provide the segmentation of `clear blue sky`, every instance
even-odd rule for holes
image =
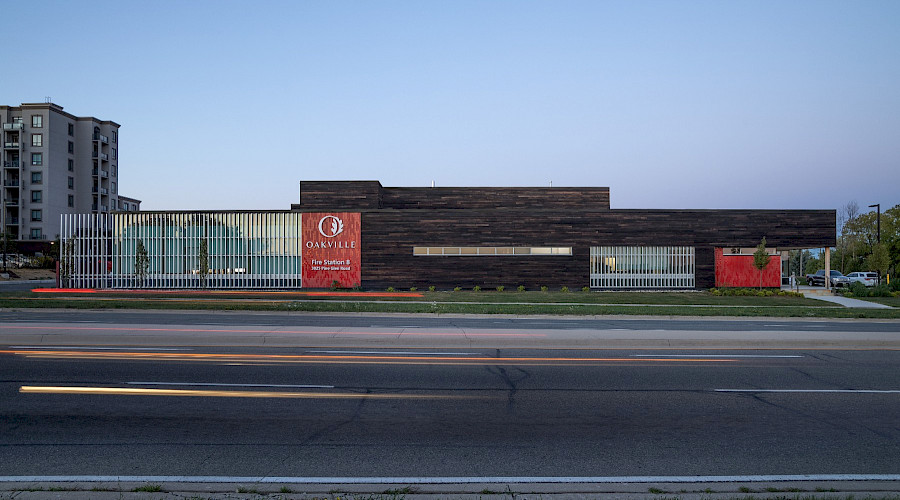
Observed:
[[[0,83],[1,103],[42,102],[47,95],[71,113],[120,122],[121,194],[144,199],[144,209],[284,209],[297,200],[300,179],[372,179],[391,186],[525,186],[610,186],[613,208],[836,208],[850,200],[887,207],[900,203],[900,1],[632,1],[260,1],[0,1],[5,48]]]

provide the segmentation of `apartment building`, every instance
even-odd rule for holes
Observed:
[[[18,106],[0,105],[0,120],[2,126],[2,189],[0,196],[3,230],[13,238],[21,240],[53,240],[60,234],[60,214],[99,214],[117,211],[137,211],[140,207],[140,200],[119,195],[119,124],[109,120],[102,120],[92,117],[79,117],[64,111],[62,106],[48,103],[24,103]]]

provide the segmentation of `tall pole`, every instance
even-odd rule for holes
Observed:
[[[870,208],[874,207],[877,208],[877,243],[881,244],[880,243],[880,204],[872,204],[874,205],[869,205]]]
[[[880,204],[869,205],[870,208],[874,206],[877,210],[877,243],[880,244]],[[881,271],[877,269],[878,277],[878,282],[880,285],[881,279]]]

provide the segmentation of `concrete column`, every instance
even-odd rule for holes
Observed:
[[[825,289],[827,290],[831,288],[830,279],[830,247],[825,247]]]

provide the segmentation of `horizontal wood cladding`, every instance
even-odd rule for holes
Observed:
[[[609,187],[549,188],[525,187],[449,187],[433,188],[395,187],[385,188],[377,181],[300,181],[300,203],[291,206],[296,210],[335,210],[418,209],[524,209],[593,210],[610,209]]]
[[[403,209],[567,209],[579,210],[592,209],[610,209],[609,187],[550,188],[522,187],[452,187],[430,188],[391,187],[383,189],[382,208]]]
[[[318,210],[327,211],[356,210],[373,210],[381,207],[382,185],[377,181],[300,181],[300,204],[292,205],[292,209],[308,211]]]
[[[487,287],[524,285],[532,289],[541,286],[580,288],[589,284],[589,250],[591,246],[693,246],[696,250],[696,284],[699,289],[714,285],[714,246],[755,246],[765,236],[769,247],[788,248],[811,248],[835,245],[835,210],[641,210],[515,211],[487,210],[386,210],[362,213],[362,278],[365,285],[374,287],[391,286]],[[573,247],[573,255],[509,256],[412,256],[413,246],[490,246]]]

